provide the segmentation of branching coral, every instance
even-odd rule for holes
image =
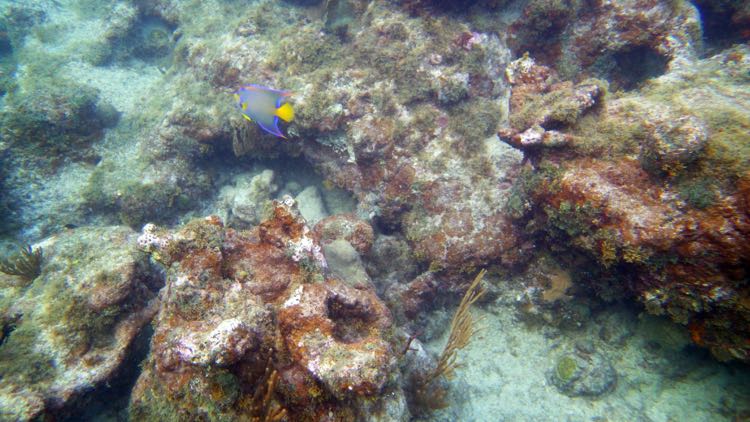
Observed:
[[[482,270],[476,277],[466,292],[451,322],[449,338],[438,360],[438,363],[434,371],[425,378],[424,386],[428,385],[441,376],[448,378],[452,378],[456,365],[457,352],[465,348],[473,336],[478,330],[470,312],[471,306],[485,294],[486,290],[480,285],[487,270]]]
[[[19,276],[24,282],[29,283],[41,274],[41,267],[43,260],[43,253],[42,248],[32,248],[30,244],[24,247],[19,247],[19,251],[15,255],[0,259],[0,271],[7,274],[12,275]]]
[[[285,420],[287,414],[287,410],[278,404],[273,397],[279,377],[278,371],[274,367],[269,357],[262,380],[252,396],[252,406],[251,411],[253,415],[250,421],[257,422],[275,422]]]
[[[453,376],[456,366],[457,352],[467,346],[470,340],[477,331],[476,322],[472,317],[470,310],[471,306],[485,294],[485,289],[480,285],[486,271],[482,270],[475,278],[467,290],[451,322],[449,338],[434,368],[418,375],[413,381],[411,396],[411,406],[413,412],[421,412],[444,408],[448,405],[446,397],[448,391],[446,382],[438,382],[442,379],[449,379]],[[409,351],[410,339],[405,350]]]

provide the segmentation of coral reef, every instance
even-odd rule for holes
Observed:
[[[224,2],[74,0],[70,2],[14,2],[0,6],[0,206],[3,236],[34,241],[59,232],[42,246],[51,253],[37,278],[10,261],[3,270],[28,273],[26,279],[0,274],[2,325],[0,332],[0,394],[17,419],[35,418],[42,411],[74,408],[85,391],[102,383],[122,361],[123,350],[157,307],[150,299],[161,285],[141,255],[123,245],[138,245],[166,274],[149,354],[130,401],[130,418],[150,420],[406,420],[473,394],[448,385],[456,354],[475,330],[467,309],[485,291],[472,284],[465,302],[457,303],[479,268],[489,268],[488,307],[495,320],[539,330],[557,361],[539,356],[535,366],[566,396],[602,397],[612,390],[617,376],[606,351],[584,344],[574,349],[554,337],[588,329],[606,302],[633,299],[661,320],[643,318],[639,328],[654,333],[643,348],[664,355],[642,363],[666,372],[670,355],[683,360],[688,341],[706,348],[720,359],[750,362],[750,317],[747,267],[750,254],[750,99],[748,95],[748,9],[742,1],[525,1],[365,0]],[[231,92],[248,82],[291,91],[297,120],[282,125],[287,140],[271,138],[232,110]],[[444,352],[435,358],[422,346],[442,335],[455,304],[459,306]],[[611,324],[596,334],[613,349],[632,336],[631,322],[619,331]],[[125,227],[94,229],[112,224],[143,228],[138,238]],[[502,353],[524,349],[507,337]],[[496,368],[506,379],[521,376],[512,368]],[[511,312],[496,312],[496,296]],[[23,354],[31,363],[16,366]]]
[[[509,45],[518,53],[529,52],[549,66],[554,66],[566,80],[583,76],[605,77],[618,88],[631,89],[650,77],[659,76],[676,62],[685,62],[694,58],[702,36],[698,10],[688,1],[655,2],[634,0],[598,2],[594,5],[581,1],[555,1],[531,0],[525,6],[522,17],[516,20],[510,29]]]
[[[44,247],[45,263],[40,274],[26,287],[8,287],[10,277],[0,273],[0,322],[3,334],[0,344],[0,406],[3,410],[3,419],[32,420],[50,411],[63,415],[76,407],[86,392],[106,382],[123,362],[137,333],[149,321],[156,311],[155,292],[161,285],[141,253],[134,249],[135,233],[124,227],[79,228],[45,240],[36,248]]]
[[[283,41],[274,46],[268,38],[268,27],[254,14],[236,22],[237,30],[229,38],[207,41],[214,48],[208,49],[204,42],[187,45],[187,64],[198,76],[213,82],[215,89],[230,90],[238,83],[237,76],[259,75],[257,80],[271,86],[284,86],[293,91],[297,117],[288,129],[292,142],[274,145],[275,150],[304,155],[328,181],[353,193],[359,201],[358,216],[376,219],[378,224],[405,232],[420,263],[433,264],[453,273],[471,270],[501,258],[510,264],[521,259],[514,228],[502,211],[510,183],[500,183],[509,178],[520,155],[492,137],[503,115],[503,100],[508,91],[500,76],[509,53],[495,34],[471,32],[466,25],[443,16],[428,20],[410,19],[404,11],[385,3],[351,2],[349,27],[366,25],[367,30],[351,31],[342,39],[339,32],[329,33],[318,29],[319,22],[302,22],[299,30],[283,33]],[[234,136],[228,131],[232,124],[208,123],[210,132],[225,135],[203,141],[215,145]],[[255,133],[244,133],[251,155],[263,156],[267,148]],[[244,48],[246,37],[253,37],[255,49]],[[240,29],[253,25],[255,31],[251,35]]]
[[[285,412],[285,420],[316,420],[327,418],[352,420],[386,418],[382,413],[388,408],[390,420],[403,420],[408,416],[392,344],[393,327],[390,312],[375,294],[372,286],[329,277],[324,271],[325,259],[291,198],[287,196],[283,201],[275,201],[267,218],[247,232],[228,229],[215,217],[192,221],[176,232],[161,232],[153,226],[145,227],[139,243],[167,267],[167,281],[160,310],[156,318],[152,349],[131,399],[130,413],[132,418],[236,418],[257,415],[258,395],[264,396],[263,402]]]
[[[602,296],[636,295],[651,313],[668,314],[674,321],[692,327],[693,339],[722,359],[750,360],[748,345],[750,315],[743,305],[748,255],[747,240],[750,228],[745,206],[748,164],[744,150],[746,134],[726,138],[726,132],[734,134],[747,121],[738,115],[737,102],[747,103],[747,96],[740,93],[743,82],[738,76],[748,66],[746,46],[685,66],[678,66],[637,93],[595,97],[580,102],[581,95],[571,95],[570,84],[555,82],[556,73],[524,57],[510,67],[518,90],[514,88],[509,125],[499,133],[506,142],[523,150],[531,164],[516,181],[510,211],[534,232],[544,232],[551,242],[567,242],[596,261],[590,265],[601,265],[624,279],[617,283],[594,283]],[[540,121],[547,123],[549,114],[569,107],[572,120],[556,119],[552,130],[568,140],[563,146],[522,143],[528,126]],[[522,105],[528,95],[538,95],[544,105],[546,98],[567,98],[570,106],[538,107],[531,113]],[[739,119],[727,121],[705,112],[705,103]],[[685,84],[688,79],[702,81],[690,88]],[[583,82],[573,87],[573,91],[590,86]],[[702,107],[691,100],[703,95]],[[729,319],[732,328],[722,324]]]

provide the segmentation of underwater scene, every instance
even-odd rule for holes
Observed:
[[[0,421],[53,422],[185,421],[614,422],[750,421],[750,0],[0,0]]]

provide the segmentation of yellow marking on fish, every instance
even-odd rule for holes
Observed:
[[[243,117],[247,120],[251,122],[252,122],[252,119],[245,114],[242,114]]]
[[[247,103],[242,103],[241,106],[241,108],[243,111],[247,109]]]
[[[276,111],[276,116],[287,122],[293,121],[294,115],[294,111],[292,107],[289,103],[285,103],[279,107]]]

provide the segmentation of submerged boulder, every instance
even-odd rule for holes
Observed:
[[[158,278],[148,265],[144,255],[134,247],[136,234],[127,227],[80,228],[49,238],[37,245],[43,249],[44,257],[40,275],[25,287],[0,288],[0,321],[4,334],[0,348],[0,403],[4,420],[31,420],[46,412],[59,412],[75,405],[76,400],[106,381],[122,364],[136,335],[155,313],[155,291],[159,286]],[[5,278],[14,277],[0,273],[0,286],[7,285]]]
[[[748,212],[750,185],[750,137],[744,128],[748,124],[746,87],[750,50],[745,46],[739,46],[716,56],[696,61],[689,65],[675,64],[672,71],[639,90],[628,93],[601,96],[593,108],[566,123],[555,125],[555,130],[571,140],[565,146],[528,148],[513,139],[524,126],[512,127],[513,122],[526,120],[528,109],[511,106],[511,126],[501,131],[507,143],[522,149],[530,164],[515,181],[510,205],[517,222],[547,238],[551,245],[571,245],[567,253],[582,253],[591,260],[579,270],[605,275],[584,280],[604,298],[636,296],[652,314],[665,315],[689,328],[693,342],[709,349],[718,359],[750,361],[750,313],[748,309],[747,270],[750,259],[750,216]],[[534,64],[518,68],[511,105],[522,104],[521,97],[548,97],[565,86],[561,83],[543,83],[552,70]]]
[[[291,198],[287,196],[282,202],[274,201],[268,218],[246,232],[227,229],[216,216],[193,221],[173,233],[147,225],[139,243],[167,267],[167,283],[155,325],[150,354],[131,398],[130,414],[133,419],[238,419],[260,417],[266,414],[286,415],[289,420],[319,420],[326,417],[343,420],[405,420],[408,416],[403,392],[400,386],[392,335],[393,328],[390,313],[377,296],[368,279],[340,280],[328,274],[326,257]],[[348,276],[348,271],[337,271],[338,276]]]

